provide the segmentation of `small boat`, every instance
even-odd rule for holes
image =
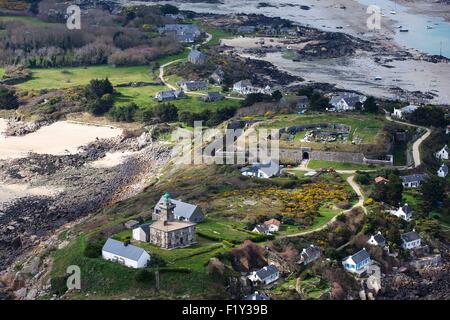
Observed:
[[[382,80],[382,77],[380,76],[376,76],[375,75],[374,80],[378,81]]]
[[[396,11],[392,10],[391,9],[390,14],[395,15],[396,13]]]
[[[407,29],[400,29],[400,32],[409,32],[409,30]]]
[[[427,29],[433,29],[433,27],[429,25],[428,24]]]

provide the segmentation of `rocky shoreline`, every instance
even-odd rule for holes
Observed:
[[[12,264],[17,256],[39,244],[41,240],[63,225],[95,211],[112,202],[119,197],[122,191],[141,178],[143,171],[146,175],[156,173],[160,167],[166,163],[170,155],[170,148],[154,141],[145,133],[140,136],[126,139],[122,137],[111,139],[98,140],[82,148],[78,154],[60,156],[31,154],[25,158],[0,161],[0,180],[4,183],[26,183],[32,186],[51,186],[63,190],[55,196],[31,196],[23,197],[2,205],[0,209],[0,270],[3,270]],[[119,165],[111,167],[95,167],[88,165],[94,161],[102,158],[110,151],[136,151]]]

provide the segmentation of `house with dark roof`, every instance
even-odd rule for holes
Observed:
[[[402,241],[402,248],[409,250],[417,248],[421,246],[421,239],[418,233],[413,229],[414,230],[407,233],[405,233],[400,236]]]
[[[422,174],[415,174],[403,176],[400,176],[401,180],[402,180],[402,184],[404,188],[416,188],[420,186],[428,177],[428,174],[424,173]]]
[[[205,54],[195,49],[194,49],[192,50],[191,50],[188,56],[188,61],[193,64],[200,65],[204,64],[205,63],[207,58]]]
[[[410,206],[406,203],[405,204],[398,209],[399,210],[394,210],[390,211],[391,214],[396,216],[406,221],[410,221],[412,217],[413,212]]]
[[[187,43],[193,43],[201,34],[201,30],[197,25],[191,24],[167,24],[157,29],[160,34],[174,35],[176,40],[180,42]]]
[[[225,97],[221,94],[218,92],[208,92],[207,94],[201,97],[201,100],[205,102],[212,102],[219,101],[225,99]]]
[[[406,115],[410,114],[420,107],[419,106],[413,105],[409,105],[402,108],[396,109],[398,108],[394,108],[392,115],[397,118],[402,119],[404,119]]]
[[[445,178],[448,174],[448,170],[449,172],[448,166],[446,164],[442,164],[438,170],[437,171],[437,175],[440,177]]]
[[[247,176],[259,178],[269,178],[280,175],[280,167],[278,162],[271,160],[270,161],[262,163],[256,163],[249,167],[245,167],[241,169],[241,174],[245,176]]]
[[[261,234],[270,235],[271,235],[271,232],[268,225],[262,224],[257,224],[252,231],[253,232]]]
[[[253,271],[248,277],[248,278],[252,283],[256,284],[260,284],[267,285],[274,282],[279,279],[280,276],[279,271],[275,265],[268,265],[256,271]]]
[[[151,258],[148,252],[141,248],[134,246],[130,244],[119,241],[109,238],[104,245],[102,249],[102,255],[103,259],[119,263],[132,268],[143,268],[147,266]]]
[[[207,90],[208,86],[208,85],[206,81],[189,81],[181,80],[183,81],[178,81],[177,84],[179,86],[185,91],[192,91]]]
[[[223,70],[219,67],[211,74],[210,78],[214,84],[221,85],[223,82],[225,78],[225,74]]]
[[[293,108],[301,110],[306,109],[309,105],[309,98],[306,96],[285,96],[280,99],[280,100],[278,104],[280,108]]]
[[[201,208],[199,206],[184,202],[180,200],[172,199],[171,198],[171,202],[174,206],[173,214],[175,220],[186,221],[197,223],[204,221],[205,218]],[[159,205],[156,205],[153,212],[152,217],[153,220],[159,220],[160,216]],[[163,202],[164,194],[158,202],[158,204]]]
[[[306,265],[316,260],[321,256],[321,252],[320,248],[312,244],[308,247],[304,248],[300,254],[300,260],[296,263]]]
[[[184,97],[184,91],[182,90],[168,90],[166,91],[161,91],[156,93],[155,98],[157,100],[161,102],[164,101],[175,100]]]
[[[436,158],[442,160],[449,160],[450,149],[446,144],[444,147],[437,152],[435,154]]]
[[[371,236],[367,242],[367,243],[371,245],[384,247],[386,245],[386,241],[384,237],[383,236],[379,230],[378,233],[374,235],[371,235]]]
[[[366,96],[357,94],[356,93],[346,92],[342,92],[332,96],[329,103],[333,106],[334,111],[344,111],[355,110],[356,107],[358,103],[362,105],[365,101],[367,99]]]
[[[371,262],[370,256],[368,252],[367,252],[365,248],[363,248],[363,249],[356,253],[344,259],[342,262],[343,265],[346,270],[355,273],[361,273],[365,271],[365,267],[369,265]]]
[[[255,292],[251,294],[244,297],[243,300],[248,300],[259,301],[270,300],[270,299],[266,294],[261,292],[255,291]]]

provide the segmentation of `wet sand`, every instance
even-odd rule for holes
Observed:
[[[53,155],[72,154],[77,152],[78,148],[98,139],[116,137],[122,134],[122,130],[105,126],[99,126],[80,124],[63,121],[57,122],[51,125],[41,128],[35,132],[23,136],[15,137],[6,137],[1,134],[6,128],[6,120],[0,119],[0,159],[8,159],[25,157],[30,152],[41,154],[49,154]]]

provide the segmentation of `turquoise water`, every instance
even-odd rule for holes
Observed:
[[[389,0],[356,0],[360,3],[367,5],[376,5],[380,7],[385,17],[380,18],[383,24],[383,19],[392,19],[397,21],[397,25],[409,30],[409,32],[401,32],[396,28],[395,40],[400,44],[408,48],[413,48],[425,53],[439,55],[442,46],[442,56],[450,58],[450,24],[441,18],[433,17],[422,15],[411,14],[407,12],[408,8],[395,3]],[[395,15],[390,14],[391,10],[397,11]],[[427,26],[431,26],[433,29],[427,29]]]

